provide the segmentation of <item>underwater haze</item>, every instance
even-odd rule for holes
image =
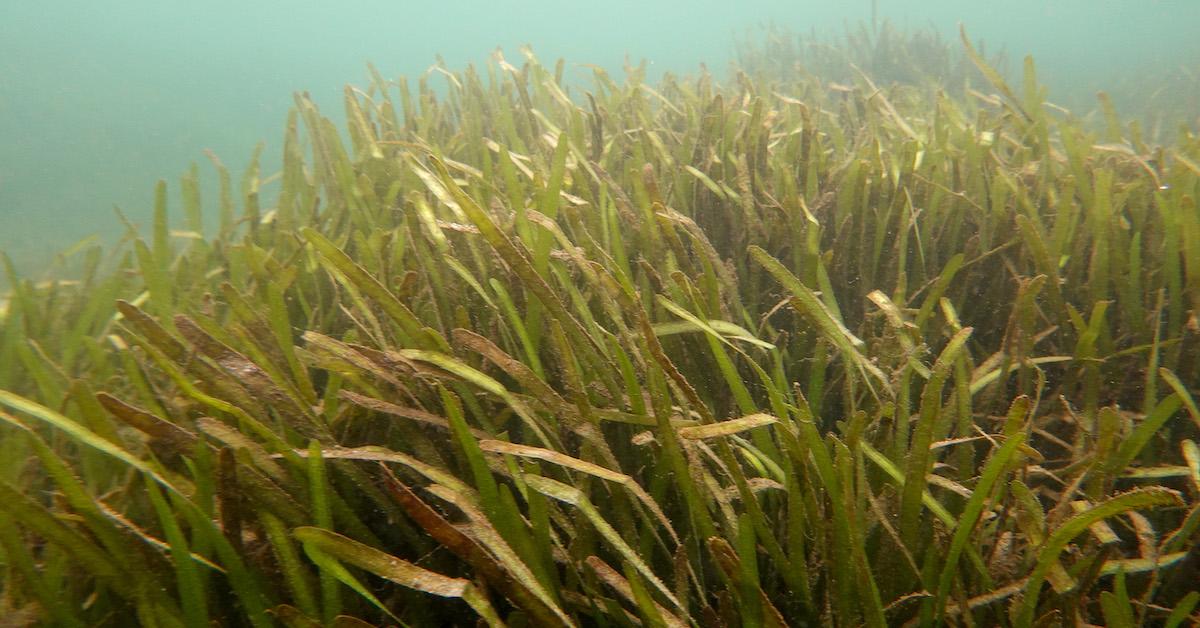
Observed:
[[[156,1],[96,2],[91,1],[0,2],[0,248],[33,273],[52,253],[93,232],[109,239],[120,230],[113,205],[141,225],[149,217],[154,180],[174,181],[194,162],[200,162],[207,206],[212,206],[215,176],[203,151],[210,150],[238,174],[257,143],[265,141],[264,168],[267,174],[277,168],[280,146],[275,142],[295,91],[309,91],[318,104],[337,112],[343,84],[365,84],[367,61],[389,76],[419,76],[441,55],[451,69],[484,62],[497,47],[519,59],[519,47],[528,43],[544,62],[563,57],[571,64],[598,64],[619,71],[626,57],[648,61],[651,72],[691,73],[702,63],[719,72],[731,58],[735,39],[759,33],[766,25],[837,39],[847,28],[872,20],[888,20],[904,30],[932,26],[952,40],[959,22],[991,51],[1004,49],[1016,68],[1024,54],[1034,54],[1054,101],[1089,104],[1091,93],[1140,75],[1191,69],[1193,81],[1200,72],[1199,3],[1193,0],[1149,1],[1024,0],[1012,2],[896,1],[830,3],[805,0],[553,2],[549,1],[335,2],[206,2]]]

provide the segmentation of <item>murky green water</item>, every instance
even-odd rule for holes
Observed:
[[[1087,108],[1093,92],[1106,87],[1126,110],[1155,89],[1179,89],[1180,80],[1200,81],[1200,41],[1193,32],[1200,19],[1200,3],[1190,0],[1135,2],[1066,0],[1007,2],[852,2],[835,8],[832,3],[767,0],[743,2],[618,1],[614,2],[309,2],[164,2],[141,0],[119,3],[54,0],[0,3],[0,247],[33,271],[51,252],[93,232],[110,238],[119,228],[112,206],[119,206],[135,221],[146,222],[155,179],[175,180],[193,161],[204,167],[206,199],[213,200],[213,177],[203,150],[210,149],[238,173],[257,141],[275,141],[295,90],[309,90],[317,102],[337,108],[342,84],[365,81],[365,62],[372,61],[387,75],[419,75],[441,54],[451,68],[482,61],[499,46],[515,57],[520,44],[531,43],[540,57],[619,68],[626,54],[651,61],[653,70],[692,71],[702,62],[721,69],[730,58],[734,37],[769,23],[796,31],[814,30],[835,37],[847,26],[876,17],[910,27],[931,26],[952,36],[958,22],[993,49],[1004,48],[1013,60],[1032,52],[1055,100]],[[279,146],[268,143],[264,158],[268,172],[276,165]]]

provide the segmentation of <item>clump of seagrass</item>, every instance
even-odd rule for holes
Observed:
[[[585,93],[528,54],[519,67],[498,56],[483,69],[421,77],[416,89],[373,73],[367,90],[344,92],[348,144],[308,98],[298,97],[282,142],[283,171],[263,179],[256,160],[236,191],[221,163],[216,232],[204,220],[195,168],[182,179],[183,232],[168,228],[166,183],[160,183],[148,241],[132,230],[113,271],[37,286],[10,273],[7,315],[0,318],[0,564],[4,564],[2,612],[26,622],[68,625],[1176,625],[1195,619],[1197,527],[1200,526],[1200,138],[1182,133],[1171,145],[1147,147],[1117,121],[1103,141],[1047,104],[1030,61],[1021,88],[1010,87],[968,44],[960,61],[975,67],[978,90],[960,99],[926,81],[901,86],[856,73],[843,85],[809,75],[752,71],[722,85],[707,75],[650,84],[632,67],[621,83],[598,69]],[[104,268],[98,248],[84,268]]]

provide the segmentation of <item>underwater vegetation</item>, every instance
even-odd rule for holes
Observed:
[[[878,85],[889,87],[896,83],[914,86],[940,88],[961,97],[965,88],[987,86],[971,58],[964,54],[960,42],[947,40],[933,27],[903,31],[888,20],[847,28],[839,37],[831,38],[817,32],[799,33],[773,25],[764,29],[750,30],[735,42],[735,57],[738,69],[755,76],[781,82],[792,82],[800,79],[813,80],[850,86],[865,73]],[[1007,74],[1007,58],[1002,54],[988,54],[981,41],[975,52],[985,63],[1002,75]]]
[[[11,290],[0,327],[0,613],[7,625],[286,626],[445,625],[576,626],[1195,625],[1200,594],[1200,408],[1200,136],[1185,127],[1166,144],[1151,144],[1102,97],[1103,122],[1092,126],[1050,103],[1029,59],[1013,86],[964,39],[958,58],[944,60],[968,85],[941,86],[920,76],[874,79],[866,62],[844,80],[774,65],[769,47],[742,49],[742,70],[723,83],[706,74],[647,83],[644,65],[618,79],[599,69],[583,89],[527,52],[518,67],[503,58],[455,73],[439,65],[414,85],[373,73],[367,89],[346,88],[344,132],[301,94],[284,128],[282,172],[266,176],[253,164],[237,184],[217,159],[216,221],[206,222],[196,166],[179,181],[177,220],[168,220],[168,186],[158,183],[152,229],[108,253],[88,243],[68,253],[82,272],[42,284],[18,277],[5,259]],[[894,33],[912,63],[942,67],[940,48]]]
[[[748,31],[735,45],[738,68],[757,77],[788,83],[800,76],[851,87],[865,72],[876,85],[887,87],[897,83],[944,90],[956,98],[986,98],[991,88],[959,43],[946,40],[936,29],[902,30],[885,20],[848,29],[834,38],[816,32],[800,33],[777,27]],[[1114,71],[1105,78],[1103,97],[1078,85],[1054,85],[1055,103],[1044,103],[1061,113],[1065,104],[1087,129],[1099,130],[1110,124],[1116,110],[1121,111],[1120,123],[1147,143],[1172,144],[1177,134],[1187,134],[1200,125],[1200,72],[1186,55],[1177,60],[1130,71]],[[1003,51],[990,55],[980,42],[977,54],[1002,76],[1008,75],[1009,63]]]

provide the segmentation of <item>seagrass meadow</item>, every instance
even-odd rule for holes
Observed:
[[[334,123],[301,93],[285,126],[280,173],[249,167],[239,182],[213,157],[220,197],[202,200],[198,166],[173,186],[159,182],[152,225],[109,250],[87,243],[61,256],[79,271],[37,281],[19,277],[5,258],[10,288],[0,334],[0,624],[83,626],[937,626],[1197,625],[1200,594],[1200,408],[1200,135],[1187,121],[1152,132],[1122,118],[1103,94],[1096,115],[1080,116],[1053,104],[1028,58],[1011,81],[967,41],[950,44],[891,33],[844,49],[806,48],[783,36],[744,45],[729,76],[647,79],[644,65],[577,83],[526,53],[456,72],[440,64],[419,80],[387,79],[373,68],[370,86],[345,89],[344,121]]]

